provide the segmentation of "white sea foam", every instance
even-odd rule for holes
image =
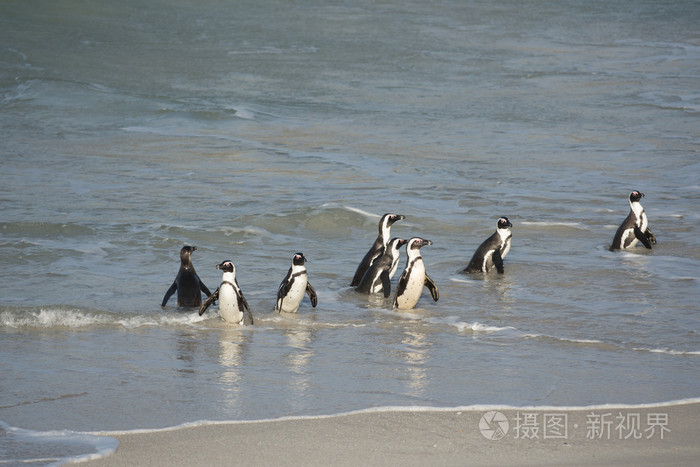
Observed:
[[[475,332],[487,332],[494,333],[492,332],[513,331],[517,329],[510,326],[495,326],[477,322],[471,322],[461,321],[459,316],[447,316],[443,318],[427,318],[426,321],[436,324],[446,324],[455,327],[460,332],[470,331]]]
[[[17,310],[0,312],[0,326],[11,328],[54,328],[58,327],[75,328],[104,325],[113,325],[131,329],[148,326],[179,325],[188,325],[201,322],[209,318],[205,316],[199,316],[196,312],[186,313],[171,313],[165,312],[158,314],[141,314],[129,315],[98,311],[91,311],[68,307],[47,307],[36,310]]]
[[[1,459],[0,464],[18,465],[23,464],[50,464],[56,466],[68,463],[81,462],[103,458],[115,452],[119,444],[118,439],[100,434],[96,434],[66,430],[52,431],[35,431],[11,426],[0,420],[0,428],[5,432],[2,436],[3,446],[12,448],[11,453],[21,452],[30,454],[33,450],[31,446],[39,446],[50,443],[52,447],[52,457],[32,457],[28,455],[23,458]],[[84,451],[84,454],[63,454],[62,451],[71,452]]]
[[[380,219],[382,215],[380,214],[376,214],[370,213],[361,209],[350,206],[344,205],[343,204],[342,208],[352,212],[358,213],[359,214],[370,219],[376,219],[376,220]],[[325,206],[324,207],[328,205],[328,203],[323,205]]]
[[[235,110],[234,116],[245,120],[255,120],[255,114],[251,111],[245,108],[239,108]]]
[[[684,351],[676,350],[668,348],[644,348],[636,347],[632,350],[638,351],[654,353],[658,353],[670,355],[689,356],[700,356],[700,351]]]
[[[700,398],[688,398],[676,400],[636,404],[628,404],[608,403],[604,404],[560,406],[548,405],[521,405],[495,404],[479,404],[447,407],[443,406],[380,406],[332,414],[287,416],[272,418],[240,420],[204,420],[189,422],[163,428],[105,431],[86,432],[86,434],[98,436],[113,436],[154,433],[175,431],[185,428],[190,428],[204,426],[220,426],[306,420],[317,420],[364,414],[406,412],[404,413],[477,412],[496,410],[580,411],[608,409],[623,409],[627,410],[644,409],[651,409],[681,405],[695,404],[700,403]]]
[[[526,339],[536,339],[547,340],[564,343],[587,345],[592,345],[597,347],[615,349],[654,353],[658,353],[677,356],[689,356],[700,355],[700,351],[687,351],[668,348],[656,348],[634,347],[630,347],[617,343],[607,342],[595,339],[581,339],[555,336],[540,334],[524,334],[522,337]]]

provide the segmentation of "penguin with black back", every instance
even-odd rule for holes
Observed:
[[[400,248],[407,243],[407,240],[399,238],[393,238],[388,244],[383,254],[377,259],[373,263],[365,274],[355,291],[367,294],[383,292],[385,298],[389,297],[391,293],[391,281],[397,269],[400,256]]]
[[[386,213],[381,218],[378,224],[379,233],[372,246],[368,251],[358,266],[352,280],[350,285],[354,287],[358,286],[362,280],[365,274],[375,260],[382,255],[390,239],[390,227],[396,222],[406,218],[404,215],[399,215],[390,213]]]
[[[162,301],[161,306],[165,306],[171,296],[177,291],[177,307],[198,307],[202,304],[201,297],[201,292],[205,293],[207,297],[211,296],[211,292],[201,280],[196,272],[191,260],[191,254],[197,249],[196,246],[183,246],[180,252],[180,268],[173,283],[167,291]]]
[[[635,190],[630,193],[629,198],[630,212],[616,232],[610,250],[612,251],[624,249],[629,249],[635,247],[639,241],[648,249],[652,249],[652,244],[656,244],[656,239],[654,235],[648,227],[648,219],[644,209],[640,202],[645,195],[639,191]]]
[[[468,265],[462,272],[467,273],[475,273],[480,272],[487,273],[495,267],[499,274],[504,274],[504,269],[503,260],[510,250],[512,234],[510,228],[512,225],[507,217],[502,217],[498,220],[496,232],[484,241],[477,249],[473,255]]]

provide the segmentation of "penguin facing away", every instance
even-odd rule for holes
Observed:
[[[462,272],[467,273],[475,273],[479,272],[488,273],[495,266],[499,274],[504,274],[503,260],[510,250],[512,234],[510,228],[512,225],[508,218],[504,216],[498,220],[496,232],[486,239],[477,249],[473,255],[468,265]]]
[[[652,244],[656,244],[656,240],[654,235],[648,227],[648,220],[644,209],[640,203],[641,198],[646,195],[638,191],[632,191],[629,196],[630,212],[623,222],[617,230],[610,248],[611,251],[622,249],[627,249],[635,247],[639,241],[648,249],[652,249]]]
[[[398,282],[396,294],[393,303],[394,309],[413,309],[419,300],[424,287],[428,287],[434,301],[438,301],[439,297],[439,293],[438,288],[434,281],[426,274],[425,266],[420,251],[420,247],[428,245],[432,245],[432,241],[423,239],[418,237],[414,237],[409,240],[406,247],[407,251],[407,259],[406,266]]]
[[[383,215],[378,224],[379,233],[372,246],[368,251],[358,266],[352,280],[350,285],[354,287],[358,286],[367,271],[375,260],[381,256],[385,249],[390,238],[390,227],[396,222],[406,218],[404,215],[400,215],[389,213]]]
[[[235,271],[235,267],[232,261],[226,260],[215,267],[223,271],[222,280],[221,284],[216,290],[201,306],[199,310],[200,317],[215,300],[219,300],[219,314],[222,319],[229,323],[243,325],[250,325],[254,324],[253,316],[237,282]]]
[[[180,267],[175,279],[171,286],[166,292],[161,304],[161,306],[165,306],[171,296],[177,291],[177,307],[199,307],[201,304],[201,292],[205,293],[208,297],[211,296],[211,292],[200,279],[196,272],[191,260],[191,254],[197,249],[196,246],[183,246],[180,252]]]
[[[312,307],[316,307],[318,302],[316,292],[309,282],[307,271],[305,265],[306,259],[302,252],[297,252],[292,259],[292,264],[287,274],[280,284],[278,290],[275,311],[279,312],[296,313],[302,301],[305,294],[308,294]]]
[[[391,293],[391,281],[397,269],[400,256],[400,247],[406,244],[407,240],[394,237],[388,244],[384,252],[380,257],[376,259],[367,271],[355,291],[367,294],[383,292],[385,298],[389,297]]]

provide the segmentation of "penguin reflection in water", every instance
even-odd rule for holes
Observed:
[[[510,228],[512,225],[507,217],[501,217],[497,223],[497,230],[479,246],[473,255],[468,265],[462,272],[467,273],[474,273],[479,272],[488,273],[495,266],[499,274],[504,274],[504,269],[503,260],[510,250],[512,234]]]
[[[399,238],[393,238],[388,244],[381,256],[375,260],[367,271],[356,289],[357,292],[368,294],[383,292],[385,298],[389,298],[391,291],[391,281],[397,269],[400,256],[400,247],[407,243],[407,240]]]
[[[180,252],[180,268],[174,281],[171,286],[167,291],[162,301],[161,306],[165,306],[171,296],[177,291],[177,306],[182,307],[199,307],[201,304],[201,292],[205,293],[208,297],[211,296],[211,292],[200,279],[196,272],[191,260],[191,254],[197,249],[196,246],[183,246]]]
[[[251,313],[247,302],[241,291],[236,279],[235,271],[235,267],[232,261],[226,260],[215,267],[223,271],[222,280],[221,284],[216,290],[201,306],[199,310],[200,317],[215,300],[219,300],[219,315],[225,321],[233,324],[246,325],[250,325],[254,324],[253,317]]]
[[[405,268],[398,282],[396,294],[393,303],[393,307],[397,309],[413,309],[416,305],[420,298],[424,287],[428,287],[434,301],[438,301],[439,297],[438,287],[435,283],[426,273],[425,266],[420,251],[420,247],[428,245],[432,245],[432,241],[423,239],[418,237],[414,237],[409,240],[406,247],[408,256]]]
[[[405,216],[390,213],[386,213],[380,220],[378,226],[379,234],[372,246],[368,251],[358,266],[351,282],[350,286],[357,287],[360,283],[368,270],[371,266],[385,251],[390,239],[390,231],[392,224],[405,218]]]
[[[628,249],[636,246],[639,240],[648,249],[652,249],[652,244],[656,244],[656,240],[654,235],[648,227],[648,220],[644,209],[640,203],[641,198],[646,195],[638,191],[632,191],[629,196],[630,211],[628,215],[616,232],[610,250]]]
[[[294,255],[292,259],[292,264],[287,274],[280,284],[278,290],[275,311],[279,312],[296,313],[300,305],[305,294],[308,294],[312,307],[316,307],[317,303],[317,296],[315,291],[308,280],[308,276],[305,265],[306,259],[303,253],[299,252]]]

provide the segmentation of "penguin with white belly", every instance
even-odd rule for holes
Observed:
[[[199,307],[201,304],[201,293],[203,292],[209,297],[211,293],[204,283],[200,279],[195,270],[191,260],[191,254],[197,249],[196,246],[183,246],[180,252],[180,268],[173,283],[167,291],[162,301],[161,306],[165,306],[172,295],[177,291],[177,306],[182,307]]]
[[[318,301],[316,292],[309,282],[306,267],[305,268],[306,259],[303,253],[299,252],[294,255],[292,259],[292,264],[287,274],[280,284],[278,290],[275,311],[289,313],[296,313],[302,301],[305,294],[308,294],[312,307],[316,307]]]
[[[438,301],[439,297],[439,293],[438,288],[434,281],[427,275],[424,263],[420,252],[420,248],[427,245],[432,245],[432,241],[417,237],[409,239],[406,246],[407,252],[407,259],[406,266],[398,282],[396,294],[393,303],[394,309],[414,309],[420,298],[424,287],[428,287],[434,301]]]
[[[627,249],[635,247],[639,240],[648,249],[652,249],[652,244],[656,244],[656,239],[654,235],[648,227],[648,220],[644,209],[640,203],[641,198],[646,195],[638,191],[632,191],[629,196],[630,212],[616,232],[610,250],[613,251],[623,249]]]
[[[373,263],[367,271],[355,291],[367,294],[383,292],[385,298],[389,297],[391,293],[391,281],[397,269],[400,256],[400,248],[407,243],[407,240],[399,238],[393,238],[388,244],[383,254],[377,259]]]
[[[501,217],[497,223],[497,230],[479,246],[473,255],[468,265],[462,272],[467,273],[474,273],[479,272],[488,273],[495,266],[499,274],[504,274],[503,260],[510,250],[512,234],[510,228],[512,225],[507,217]]]
[[[222,319],[229,323],[241,325],[253,325],[254,321],[247,302],[237,282],[234,263],[227,259],[215,267],[223,271],[222,280],[221,284],[216,290],[201,306],[199,310],[200,317],[215,300],[219,300],[219,314]]]
[[[405,218],[406,216],[389,213],[383,215],[378,224],[379,234],[372,246],[368,251],[357,268],[350,285],[354,287],[359,285],[367,271],[375,260],[379,258],[383,253],[390,239],[390,227],[396,222]]]

